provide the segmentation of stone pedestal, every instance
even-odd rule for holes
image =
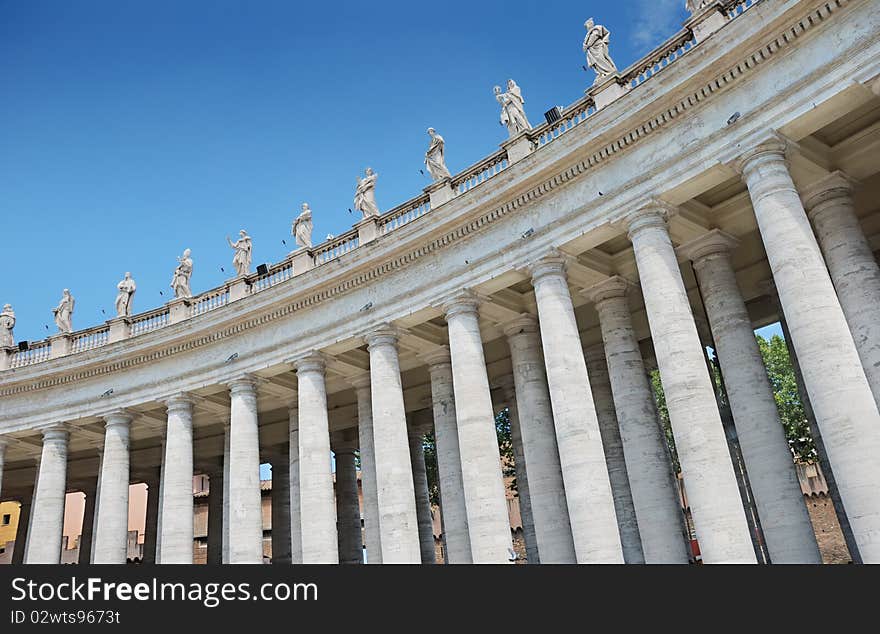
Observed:
[[[122,316],[114,318],[108,321],[109,328],[108,343],[112,343],[126,339],[130,337],[131,325],[131,318]]]
[[[423,190],[428,193],[430,201],[430,208],[434,209],[451,200],[455,196],[454,191],[451,185],[451,179],[449,178],[434,183]]]
[[[18,351],[18,347],[0,347],[0,371],[8,369],[11,367],[12,361],[14,354]]]
[[[293,276],[298,275],[314,268],[314,250],[307,248],[300,248],[290,254],[293,268]]]
[[[596,108],[598,111],[627,93],[631,89],[629,84],[624,82],[618,73],[607,78],[603,82],[596,84],[585,92],[592,94]]]
[[[531,154],[535,148],[535,144],[529,136],[529,131],[524,131],[501,144],[501,147],[506,150],[508,163],[512,164]]]
[[[192,315],[192,306],[193,302],[192,298],[175,298],[167,303],[169,310],[168,324],[174,324],[189,319]]]
[[[60,333],[50,337],[50,359],[58,358],[70,354],[72,345],[72,335],[68,333]]]
[[[229,287],[229,296],[228,301],[231,302],[239,300],[247,296],[250,292],[250,285],[246,276],[239,276],[229,282],[228,289]]]
[[[362,220],[354,225],[358,232],[358,243],[360,247],[376,239],[379,234],[379,216],[370,216]]]
[[[724,3],[717,0],[697,11],[684,23],[684,27],[691,30],[694,36],[696,43],[698,44],[727,23],[728,19],[724,11]]]

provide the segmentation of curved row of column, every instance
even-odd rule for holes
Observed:
[[[583,350],[566,270],[569,256],[553,250],[536,259],[529,268],[537,311],[500,324],[510,351],[512,374],[500,385],[509,413],[528,560],[543,563],[682,563],[690,558],[678,489],[628,303],[634,284],[618,275],[580,291],[598,313],[602,344]],[[692,261],[720,364],[766,548],[772,562],[819,562],[820,558],[768,380],[730,258],[738,242],[717,229],[675,249],[666,222],[673,208],[651,201],[626,215],[622,224],[632,244],[657,363],[703,562],[755,563],[756,555],[703,347],[679,267],[679,257]],[[880,272],[852,209],[849,180],[835,173],[800,197],[789,175],[782,141],[772,140],[743,155],[739,162],[807,389],[862,561],[880,561],[880,470],[880,418],[877,401],[880,366]],[[330,438],[323,355],[316,351],[291,361],[297,376],[297,396],[289,405],[289,444],[273,458],[273,552],[278,563],[360,563],[364,545],[369,563],[433,563],[435,559],[422,441],[426,430],[406,421],[396,327],[384,323],[364,336],[370,372],[350,379],[357,398],[358,432]],[[445,560],[450,563],[499,563],[511,561],[513,550],[492,399],[480,331],[478,295],[465,290],[441,303],[450,343],[422,357],[429,370]],[[251,564],[262,561],[257,382],[247,375],[229,384],[230,410],[224,462],[212,478],[211,532],[223,537],[209,546],[209,560]],[[159,563],[192,562],[193,399],[182,393],[168,399],[161,474],[151,485],[146,557]],[[115,410],[105,416],[105,439],[94,499],[94,535],[88,540],[89,562],[124,562],[127,528],[130,413]],[[67,430],[63,425],[46,426],[30,516],[22,519],[26,563],[56,563],[59,558],[66,486]],[[358,499],[356,452],[359,458],[363,497],[363,539]],[[330,463],[331,447],[336,455],[335,487]],[[5,445],[0,439],[0,487]]]

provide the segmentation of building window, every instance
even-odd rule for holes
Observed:
[[[11,514],[4,514],[2,518],[2,525],[4,526],[8,526],[11,522]]]

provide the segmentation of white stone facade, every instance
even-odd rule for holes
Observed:
[[[354,563],[356,539],[352,496],[335,499],[331,468],[331,435],[344,459],[343,477],[351,483],[354,446],[360,453],[367,563],[425,562],[424,466],[411,458],[421,431],[435,429],[445,549],[450,563],[510,562],[511,538],[494,423],[493,385],[516,414],[516,454],[527,479],[530,550],[541,563],[683,562],[694,557],[684,539],[671,468],[644,372],[656,364],[661,375],[703,562],[754,562],[759,559],[719,412],[696,316],[707,314],[770,562],[817,561],[816,546],[797,501],[793,470],[750,335],[751,329],[785,318],[861,562],[880,563],[880,414],[877,403],[880,213],[880,5],[869,0],[746,0],[696,12],[682,31],[642,60],[593,87],[555,121],[527,129],[466,171],[437,181],[424,193],[322,244],[302,247],[264,273],[240,275],[220,288],[98,326],[0,351],[0,498],[22,501],[25,541],[13,561],[58,563],[66,491],[84,491],[95,511],[89,561],[124,563],[127,481],[150,483],[144,559],[156,563],[192,563],[192,474],[215,472],[224,495],[209,541],[228,563],[261,561],[259,463],[284,461],[288,491],[277,517],[291,525],[278,563]],[[773,278],[781,312],[761,282]]]

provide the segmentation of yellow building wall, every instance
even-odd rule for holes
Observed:
[[[18,523],[20,504],[15,501],[0,502],[0,547],[10,541],[14,541]],[[8,525],[3,521],[6,515],[10,516]]]

